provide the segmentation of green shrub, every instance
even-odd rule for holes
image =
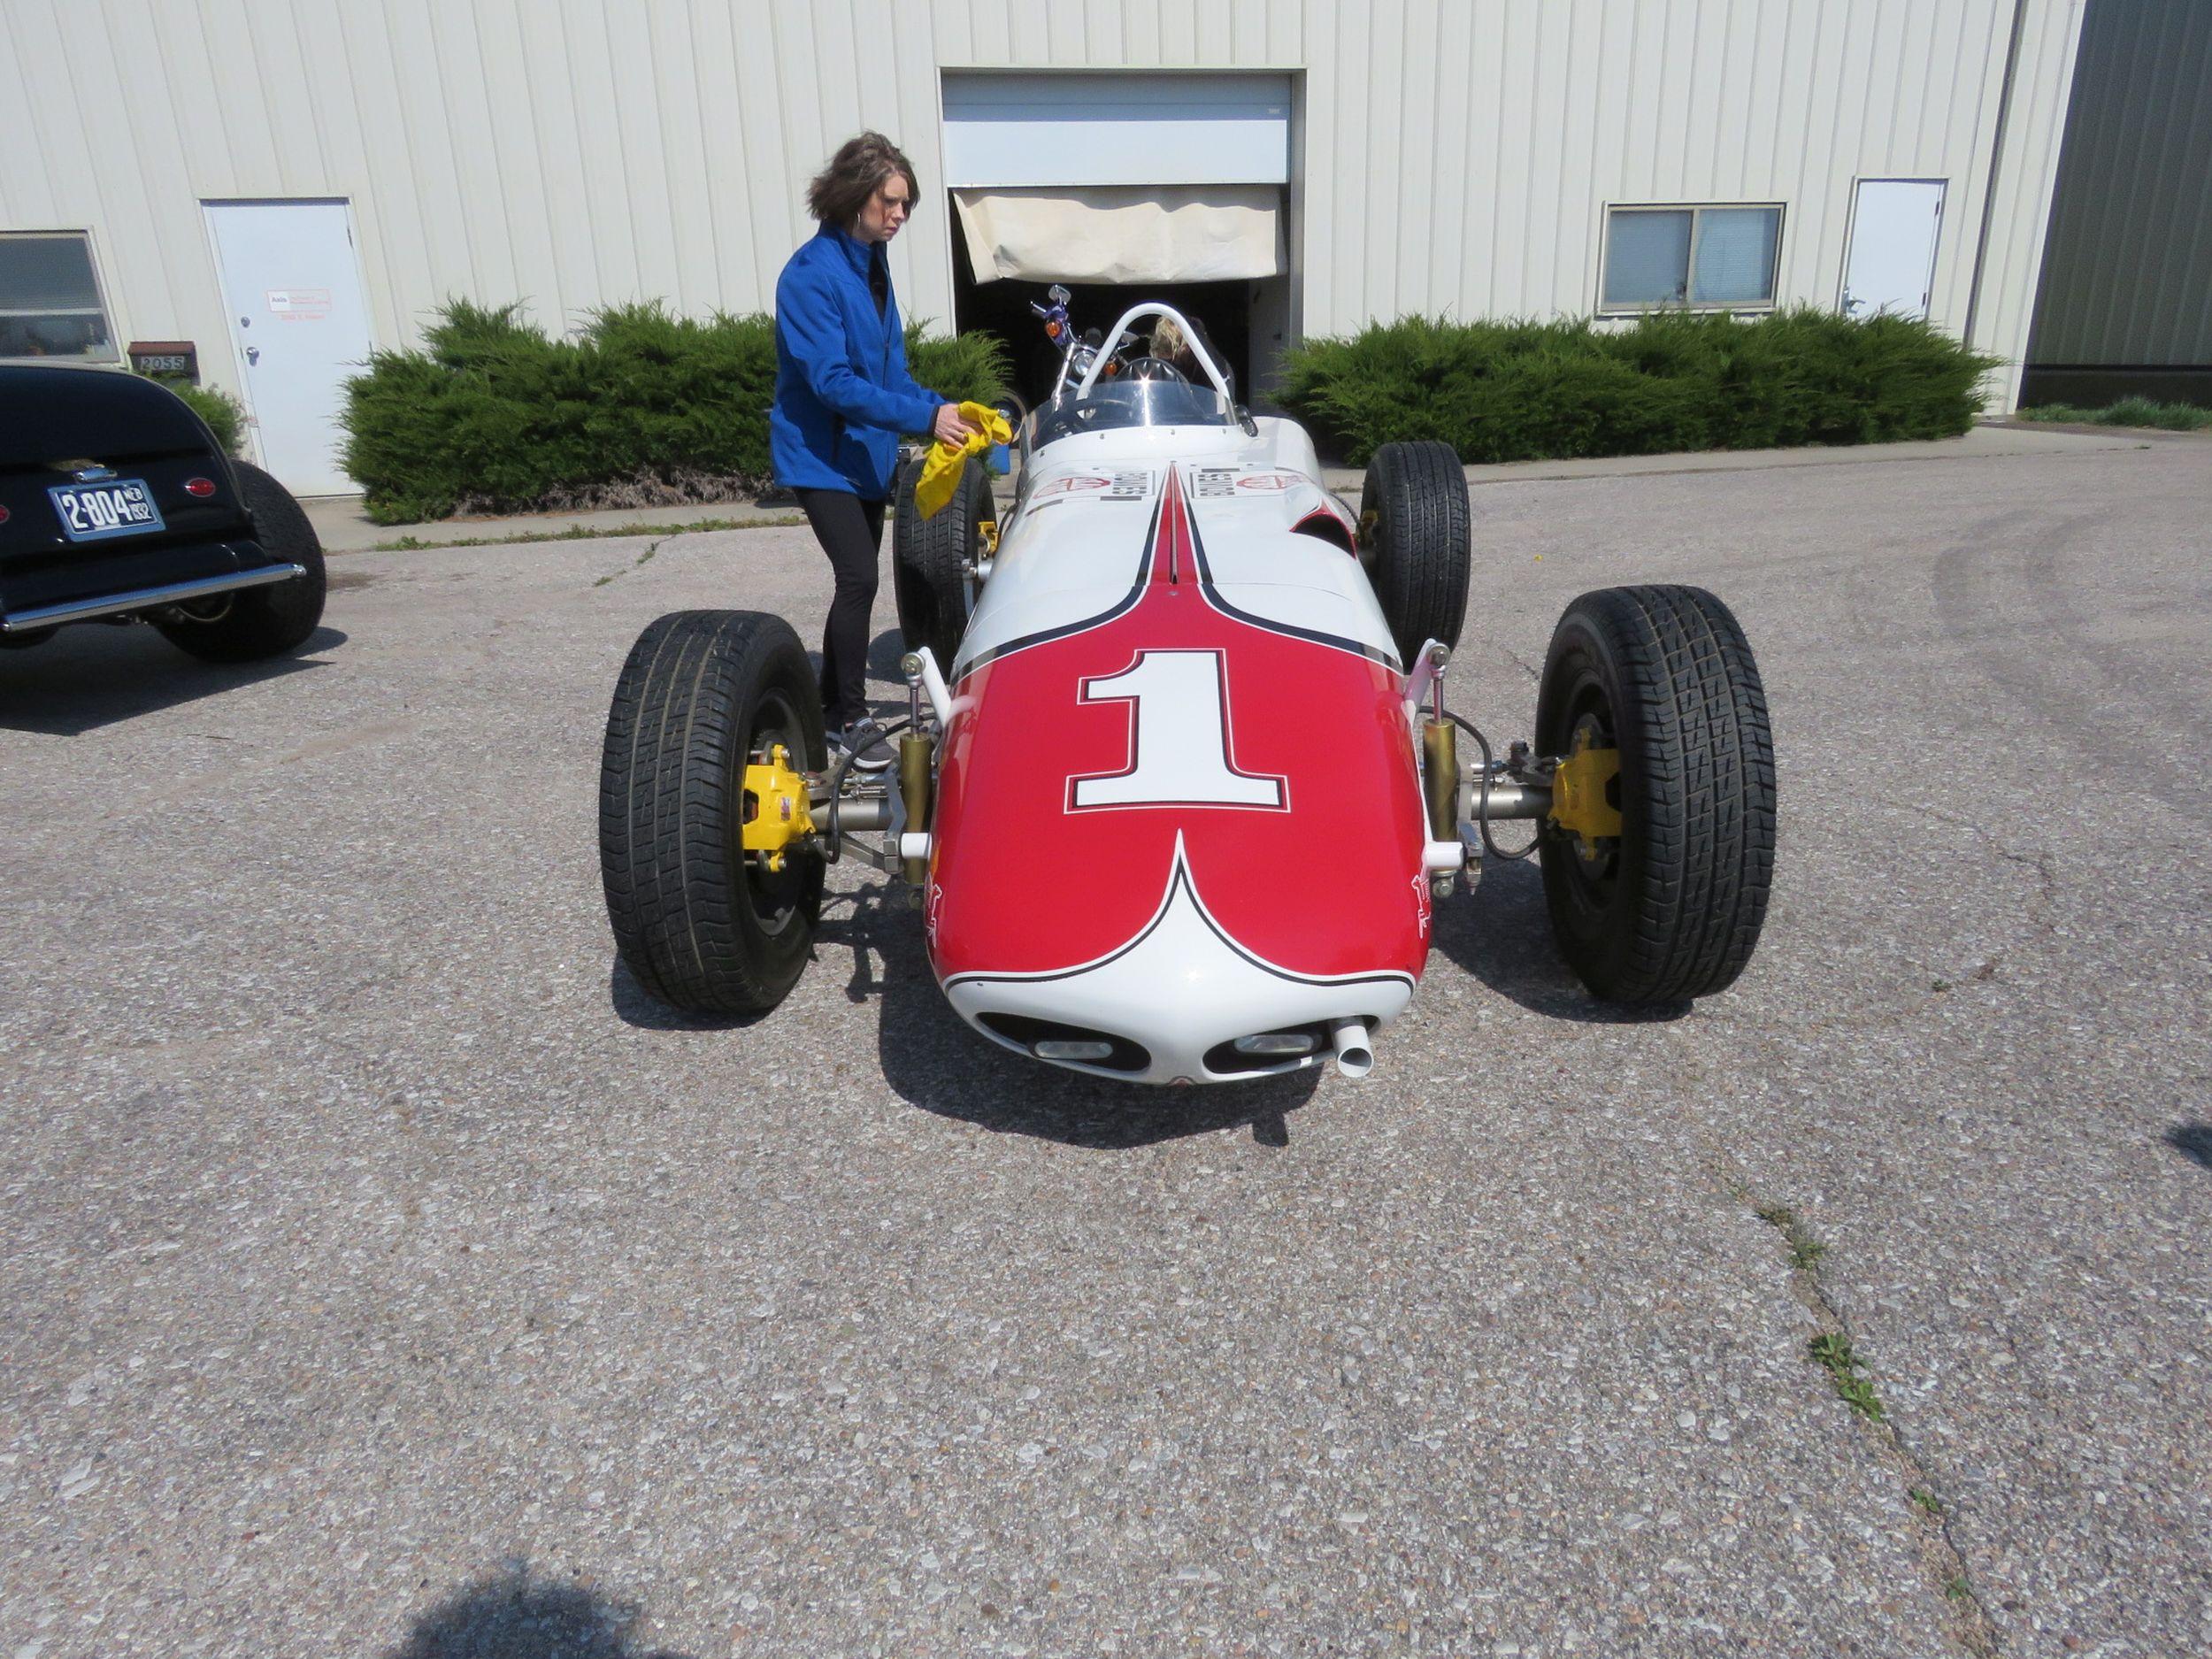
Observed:
[[[2212,430],[2212,409],[2179,403],[2163,403],[2139,396],[2125,398],[2100,408],[2056,403],[2019,409],[2018,417],[2025,420],[2158,428],[2185,431]]]
[[[463,511],[503,511],[672,503],[757,492],[770,481],[767,418],[777,372],[772,319],[764,315],[678,318],[657,303],[613,306],[592,313],[575,338],[550,340],[512,304],[490,309],[457,299],[444,307],[418,351],[379,351],[347,389],[345,469],[365,489],[365,511],[385,525],[443,518]],[[1003,392],[1006,364],[995,341],[973,335],[923,340],[920,322],[907,330],[915,377],[946,397],[991,400]]]
[[[1353,465],[1363,465],[1381,442],[1425,438],[1447,442],[1468,463],[1952,436],[1965,431],[1980,408],[1978,380],[1995,363],[1924,323],[1882,316],[1861,322],[1804,308],[1745,323],[1724,315],[1656,311],[1622,329],[1601,328],[1586,320],[1455,322],[1417,316],[1372,325],[1356,336],[1309,340],[1286,355],[1279,401]]]
[[[1004,396],[1010,385],[1010,366],[1004,343],[995,335],[978,332],[925,338],[922,334],[931,319],[922,319],[910,322],[905,328],[905,342],[910,372],[918,382],[955,403],[971,401],[989,404]]]
[[[240,444],[243,426],[243,410],[239,403],[219,388],[195,385],[187,381],[156,376],[151,378],[183,400],[210,428],[225,454],[235,457],[242,454]]]

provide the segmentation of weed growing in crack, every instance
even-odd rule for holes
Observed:
[[[1808,1349],[1810,1359],[1829,1371],[1835,1392],[1847,1404],[1870,1421],[1879,1424],[1886,1421],[1886,1410],[1870,1379],[1861,1374],[1862,1368],[1848,1337],[1839,1333],[1824,1333],[1810,1340]]]
[[[1949,1535],[1948,1510],[1934,1490],[1928,1473],[1893,1424],[1847,1334],[1842,1315],[1829,1294],[1818,1265],[1826,1249],[1787,1205],[1761,1202],[1747,1182],[1733,1179],[1724,1166],[1721,1180],[1730,1195],[1784,1236],[1797,1275],[1792,1287],[1826,1331],[1809,1340],[1806,1356],[1826,1371],[1836,1394],[1871,1426],[1868,1430],[1908,1499],[1924,1518],[1913,1525],[1928,1586],[1939,1589],[1950,1610],[1947,1621],[1961,1649],[1974,1659],[1996,1659],[1996,1634],[1966,1573],[1966,1564]],[[2170,1132],[2169,1141],[2212,1166],[2202,1148],[2212,1148],[2212,1125],[2193,1125],[2200,1141],[2185,1146]],[[1937,991],[1949,990],[1949,981],[1936,981]]]
[[[629,539],[653,534],[669,536],[719,531],[793,526],[808,523],[803,513],[772,513],[741,518],[708,518],[680,523],[595,525],[577,524],[557,530],[527,530],[514,534],[477,537],[422,538],[409,534],[372,544],[363,550],[373,552],[406,551],[528,544],[595,539]]]
[[[634,570],[641,566],[655,557],[662,541],[657,540],[648,546],[629,568]],[[618,571],[597,578],[592,585],[595,588],[607,586],[626,572]]]
[[[1791,1249],[1793,1264],[1797,1270],[1810,1272],[1825,1251],[1826,1246],[1812,1235],[1792,1209],[1780,1203],[1761,1206],[1755,1212],[1759,1217],[1782,1233]]]

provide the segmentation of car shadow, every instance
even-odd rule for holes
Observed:
[[[639,1646],[631,1636],[642,1614],[639,1607],[610,1600],[593,1585],[534,1574],[525,1563],[517,1563],[456,1590],[417,1617],[403,1642],[388,1651],[388,1659],[681,1659],[673,1652]]]
[[[79,625],[65,627],[39,645],[0,651],[0,728],[65,738],[250,685],[328,666],[312,658],[347,642],[347,634],[323,626],[291,654],[252,663],[228,665],[205,663],[184,655],[149,626]]]
[[[728,1031],[747,1029],[767,1018],[770,1010],[739,1015],[691,1014],[665,1004],[644,988],[618,954],[610,964],[609,1001],[617,1016],[632,1027],[651,1031]]]
[[[1260,1145],[1287,1146],[1287,1116],[1311,1099],[1322,1078],[1318,1068],[1243,1084],[1166,1089],[1114,1081],[1052,1066],[1002,1048],[973,1031],[954,1012],[937,987],[924,949],[920,917],[902,903],[904,889],[887,887],[829,895],[816,935],[817,971],[846,965],[848,999],[879,1005],[878,1058],[886,1081],[901,1098],[921,1110],[1003,1133],[1025,1135],[1093,1150],[1122,1150],[1248,1125]]]
[[[2170,1126],[2162,1136],[2166,1144],[2202,1167],[2212,1171],[2212,1124],[2195,1119],[2185,1119]]]
[[[1688,999],[1639,1008],[1607,1003],[1592,995],[1560,956],[1554,943],[1540,868],[1534,859],[1503,861],[1486,857],[1473,891],[1440,902],[1435,909],[1433,946],[1448,959],[1494,990],[1529,1010],[1550,1018],[1594,1025],[1665,1023],[1683,1017],[1694,1006]]]
[[[906,681],[901,665],[906,651],[904,634],[895,628],[883,631],[875,636],[869,647],[867,656],[868,672],[872,679],[888,682],[902,691]],[[899,712],[903,712],[903,697]]]

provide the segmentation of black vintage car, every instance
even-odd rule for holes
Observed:
[[[321,545],[298,503],[266,472],[224,455],[208,427],[180,398],[154,382],[128,373],[82,368],[0,365],[0,647],[41,642],[64,624],[89,621],[150,623],[182,650],[206,660],[239,663],[295,649],[314,632],[323,610],[326,582]]]

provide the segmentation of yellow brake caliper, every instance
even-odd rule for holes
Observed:
[[[1559,763],[1554,774],[1551,814],[1552,821],[1578,837],[1579,856],[1591,861],[1598,856],[1597,839],[1619,837],[1624,832],[1621,813],[1608,799],[1608,786],[1619,773],[1618,749],[1593,747],[1587,727],[1577,731],[1573,750]]]
[[[762,855],[766,868],[772,872],[783,869],[789,845],[815,833],[805,777],[790,767],[787,749],[778,744],[772,748],[767,764],[749,764],[743,775],[744,814],[741,841],[743,851]]]

